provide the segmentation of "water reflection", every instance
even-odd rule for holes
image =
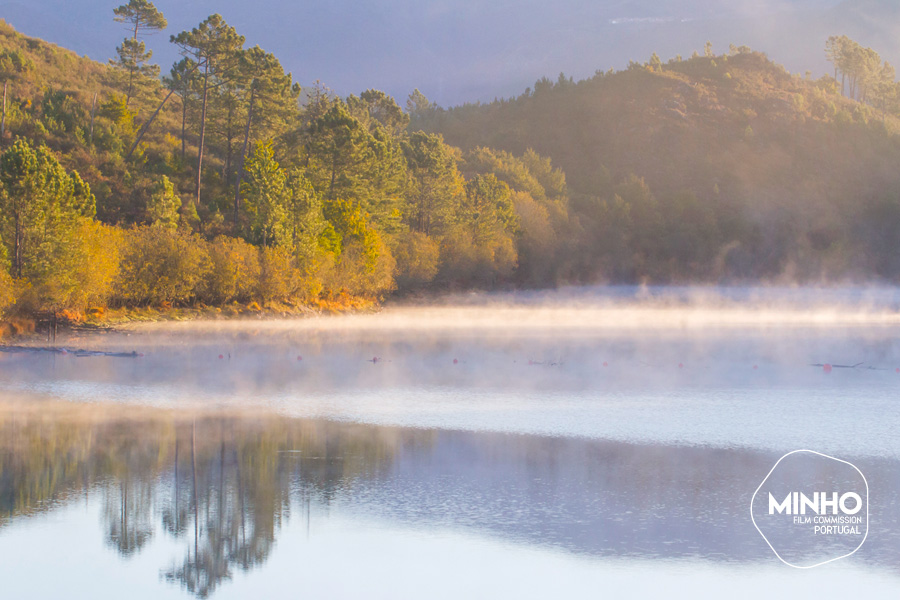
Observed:
[[[291,513],[292,500],[314,496],[317,502],[329,503],[341,487],[358,477],[377,477],[389,464],[400,440],[393,431],[245,415],[185,415],[135,409],[124,410],[43,404],[4,406],[0,413],[0,524],[53,507],[58,503],[93,494],[102,495],[105,538],[109,546],[125,556],[138,552],[151,540],[159,520],[165,533],[183,541],[184,559],[164,570],[164,576],[201,597],[208,596],[222,581],[231,578],[234,569],[248,570],[266,561],[274,545],[277,531]],[[429,433],[406,434],[402,443],[427,444]]]
[[[768,563],[775,559],[748,521],[749,496],[779,454],[741,450],[658,446],[519,435],[402,429],[283,418],[270,414],[176,413],[150,409],[36,403],[0,405],[0,526],[52,510],[60,504],[101,499],[103,535],[109,547],[124,557],[140,554],[160,535],[176,541],[181,558],[158,566],[162,579],[204,598],[239,572],[261,568],[274,553],[277,539],[289,519],[327,518],[326,513],[359,518],[359,522],[386,520],[426,531],[471,531],[525,546],[550,547],[601,559],[609,557],[671,558],[734,563]],[[867,544],[852,560],[892,572],[900,562],[897,493],[900,489],[900,464],[884,459],[859,460],[872,486],[872,527]]]

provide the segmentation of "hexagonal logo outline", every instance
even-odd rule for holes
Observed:
[[[869,527],[869,487],[866,477],[858,467],[848,461],[815,451],[806,449],[792,451],[779,458],[764,478],[751,497],[750,512],[753,525],[779,560],[788,566],[799,569],[810,569],[851,556],[861,548],[867,539]],[[756,496],[781,462],[790,455],[806,452],[849,465],[861,476],[866,489],[865,534],[857,547],[849,553],[811,565],[803,566],[793,564],[783,558],[774,547],[757,524],[753,512],[753,507]]]

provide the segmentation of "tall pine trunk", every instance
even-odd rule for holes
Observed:
[[[93,139],[95,118],[98,94],[95,92],[92,98],[92,102],[90,122],[89,131],[89,146],[92,147],[93,145]]]
[[[7,94],[8,82],[4,82],[3,96],[2,107],[2,119],[0,119],[0,143],[5,135],[5,124],[6,120],[7,100]]]
[[[232,169],[234,132],[233,130],[234,116],[234,107],[232,103],[229,107],[225,134],[226,140],[226,154],[223,169],[223,181],[227,187]]]
[[[129,80],[125,105],[128,107],[130,100],[133,95],[133,89],[137,66],[136,56],[132,55],[133,64],[129,67]],[[132,40],[136,43],[138,38],[139,24],[136,20],[134,28]]]
[[[170,90],[154,112],[146,122],[144,123],[136,136],[132,146],[127,154],[125,158],[126,160],[130,159],[146,132],[168,100],[174,93],[174,90]]]
[[[240,154],[238,158],[237,171],[235,190],[233,222],[237,228],[239,215],[240,199],[240,188],[242,180],[243,170],[245,158],[247,153],[251,128],[255,98],[255,86],[252,85],[246,126],[244,140]]]
[[[182,91],[182,112],[181,135],[181,160],[184,164],[186,152],[186,127],[187,105],[188,86],[186,83]]]
[[[204,84],[201,113],[200,134],[198,153],[198,160],[195,184],[195,207],[199,212],[201,197],[201,190],[202,168],[205,138],[206,120],[208,96],[209,62],[209,58],[207,58],[204,71]]]
[[[15,214],[14,253],[14,265],[13,265],[16,278],[21,278],[22,274],[22,243],[23,245],[20,212],[17,210]]]

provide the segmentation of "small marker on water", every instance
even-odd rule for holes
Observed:
[[[833,368],[831,364],[824,364],[823,369],[823,370],[825,374],[829,374],[832,372]]]
[[[224,359],[224,355],[220,354],[218,356],[219,359]]]
[[[753,365],[753,370],[758,370],[758,365]]]
[[[303,357],[299,355],[297,357],[297,361],[302,361],[303,359]]]
[[[680,368],[678,369],[683,369],[684,367],[683,363],[679,363],[678,367]]]
[[[608,362],[604,361],[603,363],[603,367],[608,367]]]
[[[458,364],[458,359],[456,358],[453,359],[453,363],[454,365]]]

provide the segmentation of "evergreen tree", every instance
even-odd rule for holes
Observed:
[[[287,245],[291,240],[291,192],[287,184],[287,176],[275,159],[271,142],[257,143],[245,166],[245,176],[241,190],[245,209],[249,217],[251,240],[265,247]]]
[[[221,15],[213,14],[190,31],[184,31],[171,37],[171,41],[181,49],[182,54],[195,62],[202,73],[201,108],[197,166],[195,176],[195,195],[194,200],[195,208],[199,209],[201,202],[201,189],[204,148],[206,140],[207,113],[210,87],[234,77],[233,71],[237,65],[238,53],[244,42],[244,37],[237,34],[236,30],[225,22]]]
[[[359,199],[366,183],[363,179],[365,174],[363,166],[371,161],[373,157],[369,132],[358,120],[351,115],[345,103],[336,100],[325,113],[311,123],[307,137],[308,159],[308,174],[316,190],[327,200],[333,200],[339,197],[347,199]]]
[[[325,231],[327,225],[323,214],[323,206],[311,183],[299,169],[293,169],[288,175],[289,203],[289,211],[290,215],[289,224],[291,243],[294,254],[300,265],[311,271],[312,263],[320,246],[320,239]]]
[[[95,213],[95,199],[88,186],[75,171],[68,173],[46,147],[35,148],[27,141],[19,137],[0,157],[0,236],[7,245],[12,275],[17,278],[40,278],[51,270],[55,252],[59,251],[63,240],[76,225],[78,217],[93,217]]]
[[[463,193],[463,180],[458,170],[455,157],[440,135],[414,132],[404,144],[404,153],[407,161],[409,173],[409,184],[404,217],[407,224],[412,230],[428,235],[441,235],[456,216]]]
[[[198,65],[191,59],[186,57],[173,65],[168,76],[164,77],[164,83],[168,89],[174,91],[181,99],[181,124],[180,131],[181,157],[182,163],[185,159],[186,147],[186,135],[188,114],[191,104],[197,100],[202,83],[201,79],[198,74]]]
[[[300,86],[293,83],[291,73],[285,73],[278,59],[273,55],[256,46],[241,53],[240,70],[245,100],[246,119],[244,130],[243,142],[237,160],[237,177],[234,210],[234,219],[236,225],[239,209],[241,180],[243,175],[243,162],[252,138],[271,138],[287,130],[296,114],[297,102],[300,92]]]
[[[120,6],[114,9],[114,20],[127,26],[132,35],[124,40],[122,44],[117,48],[118,60],[110,62],[127,73],[126,102],[130,101],[143,80],[159,77],[159,67],[148,63],[152,56],[152,51],[147,50],[144,42],[139,39],[142,35],[151,34],[163,30],[167,27],[166,19],[153,3],[146,0],[131,0],[128,4]]]
[[[147,205],[147,218],[152,225],[169,229],[177,229],[179,218],[179,211],[182,205],[182,201],[177,195],[174,189],[174,186],[167,176],[163,176],[150,198]]]
[[[437,105],[431,102],[417,87],[409,96],[406,103],[406,111],[413,123],[427,123],[431,121],[437,113],[439,109]]]
[[[405,131],[409,124],[410,118],[408,114],[404,113],[395,100],[382,91],[371,89],[361,93],[359,97],[351,95],[347,102],[350,113],[373,132],[380,126],[392,136],[399,136]]]

